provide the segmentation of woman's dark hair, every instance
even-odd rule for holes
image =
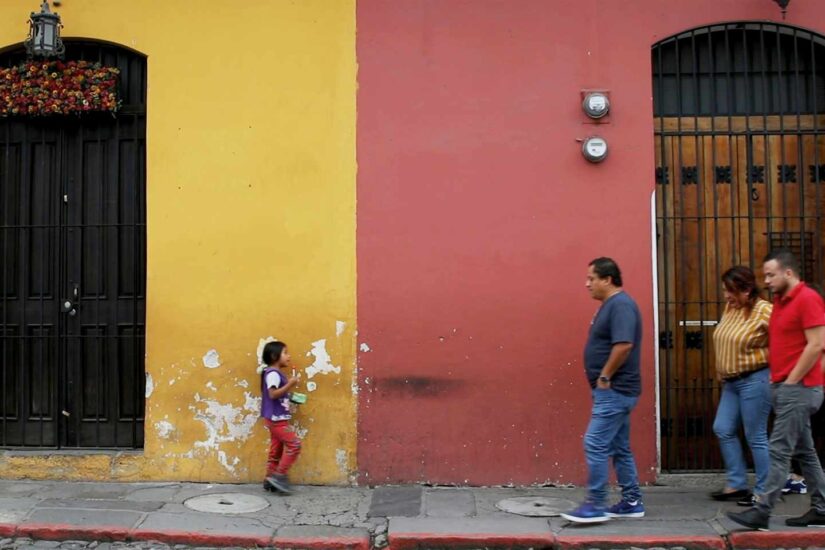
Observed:
[[[265,365],[270,366],[274,364],[279,360],[284,349],[287,347],[285,343],[278,341],[273,341],[267,343],[264,347],[262,353],[262,361]]]
[[[727,290],[733,292],[746,292],[748,296],[749,302],[748,313],[761,294],[756,282],[756,277],[753,271],[747,266],[733,266],[723,273],[721,278],[724,285]]]
[[[599,278],[604,279],[608,277],[611,277],[612,284],[617,287],[622,287],[623,285],[620,269],[614,260],[608,257],[600,257],[591,261],[589,265],[593,267],[593,271]]]

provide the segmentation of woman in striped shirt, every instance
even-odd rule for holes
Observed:
[[[748,488],[745,460],[738,436],[739,425],[743,425],[745,436],[753,457],[756,475],[755,494],[762,494],[770,467],[767,422],[771,407],[770,383],[768,365],[768,325],[773,305],[760,298],[754,272],[746,266],[735,266],[726,271],[722,277],[726,306],[713,335],[717,372],[723,383],[721,397],[713,427],[718,438],[726,468],[727,480],[725,488],[710,495],[717,500],[736,500],[741,505],[751,505],[755,498]]]

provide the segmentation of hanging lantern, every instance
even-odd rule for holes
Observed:
[[[25,42],[25,46],[29,56],[34,57],[38,56],[45,57],[62,57],[65,51],[64,45],[60,37],[60,30],[61,26],[60,16],[56,13],[51,12],[47,1],[43,1],[40,13],[32,12],[30,16],[30,26],[28,38]]]
[[[772,0],[780,7],[783,19],[785,19],[787,8],[790,2],[790,0]]]

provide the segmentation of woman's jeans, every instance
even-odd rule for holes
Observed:
[[[723,383],[722,393],[713,427],[714,432],[718,438],[727,473],[727,486],[736,490],[747,489],[746,464],[738,433],[740,424],[744,426],[745,438],[751,450],[756,476],[755,493],[760,494],[764,492],[770,468],[770,459],[767,430],[767,423],[771,408],[771,390],[769,369],[765,368],[743,378]]]
[[[622,394],[611,389],[597,389],[593,390],[593,406],[590,421],[584,439],[585,454],[588,467],[588,493],[587,500],[597,507],[605,506],[608,492],[609,460],[612,456],[618,482],[622,489],[622,499],[633,503],[641,499],[636,466],[630,446],[630,414],[639,398]]]

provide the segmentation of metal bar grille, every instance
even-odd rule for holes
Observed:
[[[825,103],[825,38],[800,29],[769,23],[728,23],[693,29],[659,42],[652,49],[655,141],[656,149],[658,280],[659,288],[662,468],[669,471],[704,471],[724,468],[712,428],[720,389],[715,373],[712,330],[724,307],[720,276],[731,265],[748,265],[761,276],[761,260],[770,249],[780,246],[791,248],[801,259],[804,279],[815,287],[823,285],[823,225],[825,168],[819,164],[825,156],[824,114],[818,111]],[[824,442],[823,423],[814,418],[814,431],[821,449]]]

